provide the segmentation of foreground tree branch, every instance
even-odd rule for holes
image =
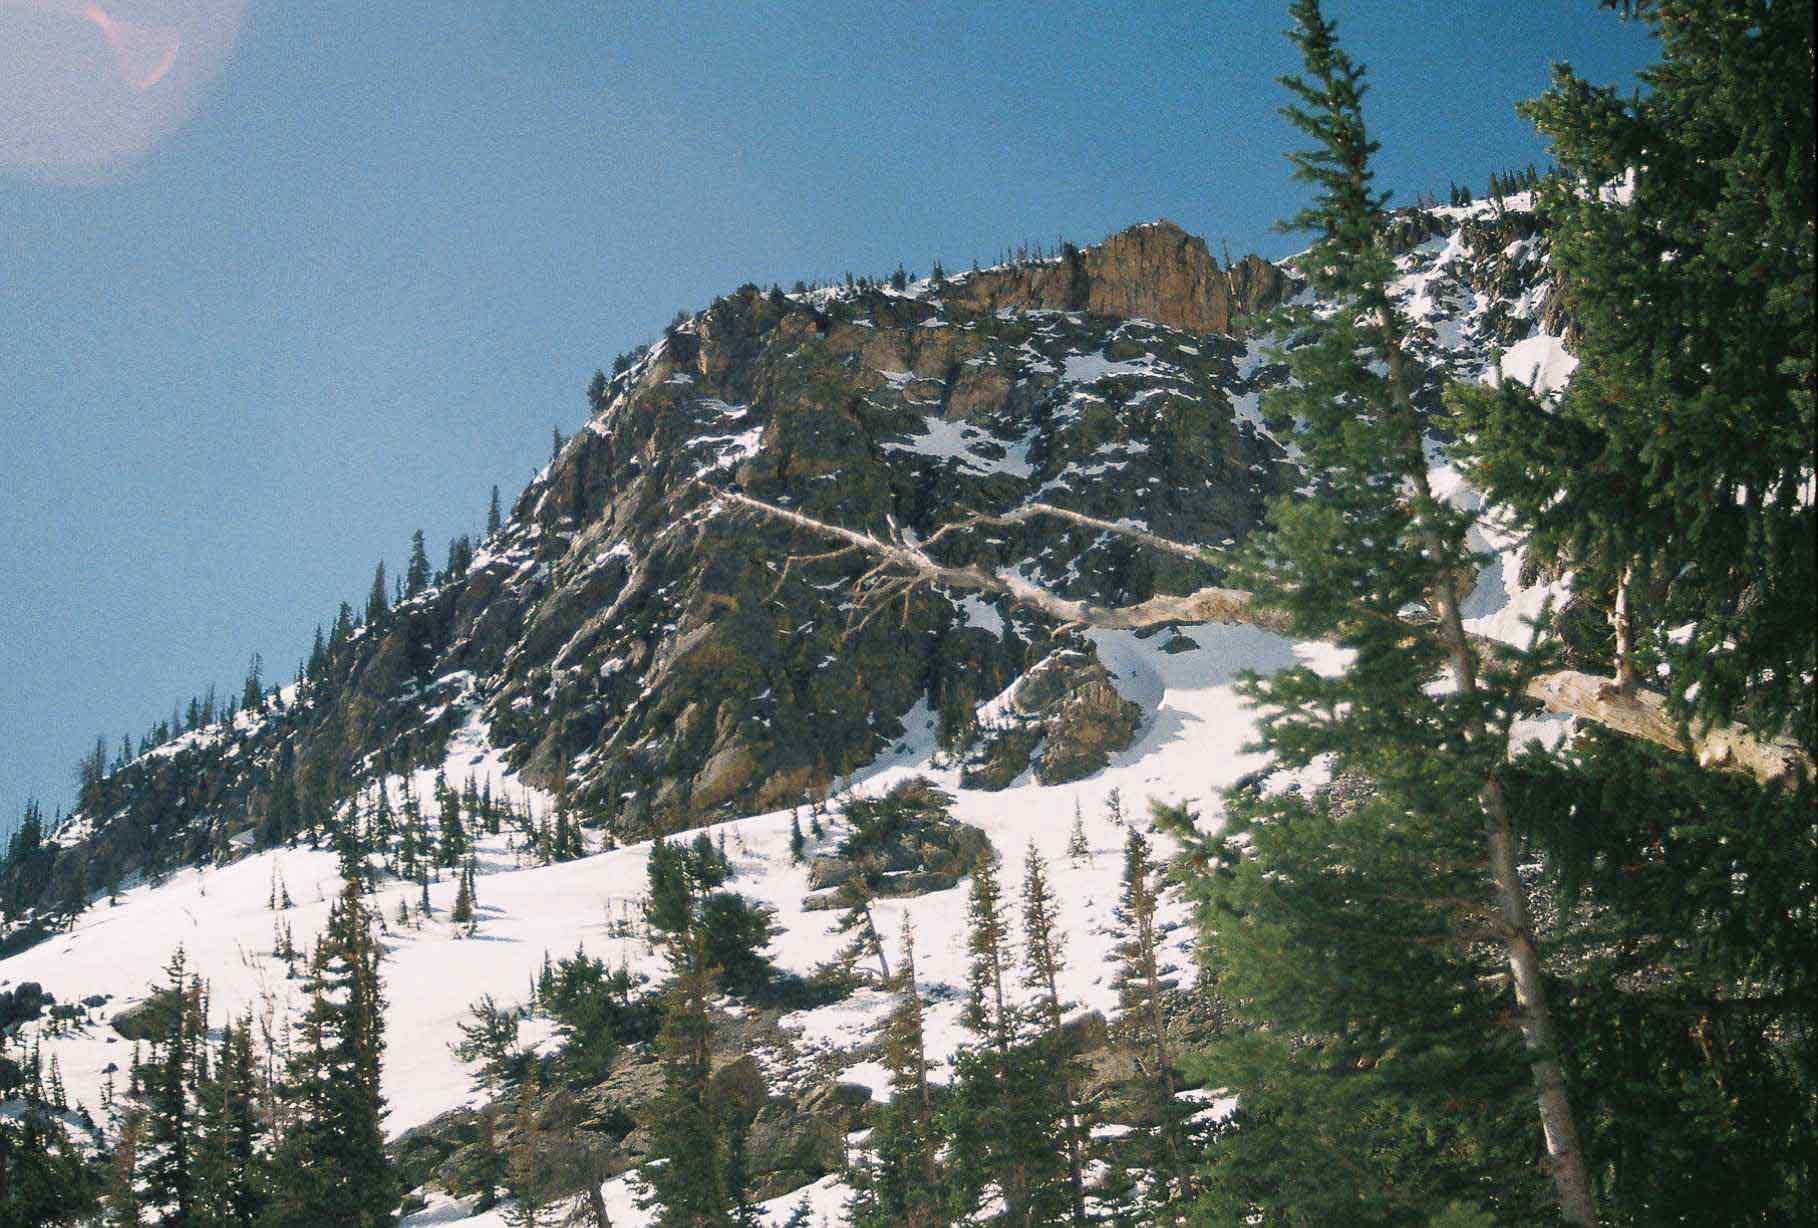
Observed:
[[[958,566],[937,562],[925,548],[952,531],[966,527],[1022,523],[1046,515],[1114,534],[1184,557],[1206,561],[1209,551],[1161,537],[1140,528],[1038,503],[1001,515],[976,515],[948,524],[920,544],[897,535],[893,541],[836,525],[738,491],[715,490],[715,499],[838,541],[900,572],[912,582],[1000,595],[1067,623],[1105,630],[1136,630],[1178,623],[1211,623],[1252,626],[1278,634],[1291,632],[1287,613],[1261,604],[1247,591],[1211,586],[1183,595],[1159,595],[1128,606],[1108,606],[1065,598],[1022,578],[971,565]],[[1686,736],[1667,710],[1665,696],[1650,691],[1621,689],[1613,680],[1571,669],[1536,676],[1527,686],[1526,694],[1553,712],[1588,720],[1619,733],[1696,757],[1700,764],[1748,773],[1762,783],[1811,777],[1812,762],[1796,747],[1761,740],[1737,725],[1718,725]]]

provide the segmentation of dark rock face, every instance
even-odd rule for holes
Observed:
[[[1003,712],[984,731],[980,747],[963,765],[962,780],[970,787],[1003,788],[1033,766],[1036,779],[1044,784],[1060,784],[1082,779],[1106,767],[1111,755],[1133,742],[1143,715],[1139,707],[1118,695],[1109,672],[1099,663],[1085,640],[1056,651],[1032,667],[1018,682]]]
[[[1227,336],[1182,331],[1148,319],[1213,328],[1286,292],[1286,278],[1257,261],[1223,273],[1198,240],[1163,223],[1133,229],[1063,263],[969,273],[918,297],[874,290],[788,297],[746,288],[678,328],[604,390],[593,418],[522,497],[506,530],[480,553],[467,577],[413,601],[366,655],[351,694],[329,718],[344,744],[389,734],[432,747],[454,723],[390,733],[398,690],[414,685],[428,702],[438,679],[460,678],[515,762],[548,786],[566,772],[577,805],[630,831],[677,826],[714,814],[786,805],[812,795],[904,733],[899,718],[919,701],[961,711],[995,694],[1053,651],[1051,626],[1020,612],[919,590],[878,611],[853,602],[853,584],[871,565],[808,533],[715,504],[712,488],[726,482],[836,524],[925,536],[969,510],[1005,511],[1033,497],[1144,523],[1165,534],[1215,542],[1242,538],[1283,479],[1280,449],[1231,411],[1244,345]],[[1115,538],[1036,521],[1015,531],[955,535],[944,558],[1016,568],[1069,595],[1122,603],[1211,581],[1211,568],[1135,549]],[[1042,780],[1088,775],[1134,735],[1137,719],[1103,675],[1082,665],[1041,700]],[[1072,279],[1065,299],[1047,283],[1059,269]]]

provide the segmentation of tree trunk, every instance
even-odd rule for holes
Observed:
[[[1615,687],[1618,692],[1625,695],[1633,694],[1639,684],[1634,661],[1634,636],[1632,602],[1632,589],[1634,581],[1633,563],[1625,565],[1617,586],[1611,620],[1615,638]]]
[[[1485,822],[1488,860],[1513,983],[1524,1044],[1528,1052],[1542,1127],[1562,1219],[1576,1228],[1597,1228],[1597,1215],[1574,1117],[1557,1054],[1557,1036],[1546,997],[1543,975],[1519,872],[1506,799],[1493,770],[1478,794]],[[1449,654],[1455,692],[1465,695],[1479,690],[1476,648],[1464,627],[1460,611],[1460,575],[1427,517],[1435,501],[1428,478],[1423,440],[1412,414],[1400,337],[1392,312],[1386,303],[1377,307],[1392,398],[1406,419],[1410,438],[1409,470],[1416,489],[1415,520],[1437,570],[1433,597],[1442,639]],[[1495,733],[1480,721],[1464,731],[1467,742],[1480,744]]]

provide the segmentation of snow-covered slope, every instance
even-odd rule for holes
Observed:
[[[1031,844],[1048,860],[1062,913],[1069,964],[1061,992],[1081,1009],[1115,1014],[1118,993],[1108,980],[1110,909],[1117,892],[1125,830],[1108,817],[1106,798],[1119,791],[1129,820],[1147,830],[1145,799],[1187,800],[1209,813],[1220,790],[1260,764],[1242,749],[1253,728],[1231,686],[1239,670],[1331,661],[1329,645],[1293,643],[1247,627],[1192,628],[1193,649],[1162,652],[1163,638],[1108,632],[1095,637],[1121,692],[1148,712],[1140,741],[1100,774],[1075,786],[1045,787],[1028,780],[996,793],[965,789],[934,752],[934,722],[923,706],[907,716],[909,735],[886,760],[858,774],[853,788],[875,794],[912,775],[926,774],[956,793],[955,816],[984,830],[1003,857],[1005,881],[1018,882]],[[252,854],[227,866],[182,870],[159,886],[141,885],[90,911],[67,933],[0,964],[0,978],[41,981],[65,1000],[112,995],[86,1025],[41,1040],[47,1061],[56,1057],[71,1097],[98,1112],[109,1066],[125,1071],[132,1048],[105,1020],[143,998],[178,945],[207,980],[213,1023],[248,1013],[278,1021],[299,1009],[298,987],[273,952],[275,926],[287,925],[297,946],[307,946],[324,923],[339,882],[334,854],[304,848]],[[551,866],[519,868],[503,836],[482,843],[479,924],[473,936],[446,920],[457,887],[451,878],[429,889],[438,915],[419,929],[391,927],[385,939],[389,1050],[384,1077],[394,1135],[474,1098],[468,1072],[451,1052],[458,1023],[481,994],[521,1002],[546,952],[563,955],[580,945],[608,962],[659,976],[661,961],[646,941],[616,935],[613,924],[643,891],[647,842]],[[790,811],[779,811],[722,824],[740,892],[777,909],[776,963],[788,970],[809,973],[838,946],[831,911],[803,911],[808,875],[789,855]],[[876,919],[893,949],[905,921],[917,928],[932,1058],[943,1064],[959,1044],[965,944],[963,885],[943,893],[877,902]],[[847,1054],[843,1076],[887,1097],[880,1067],[864,1055],[890,1005],[886,994],[865,988],[842,1002],[784,1017],[796,1049],[756,1055],[772,1079],[785,1082],[815,1056]],[[1188,935],[1177,905],[1167,909],[1170,971],[1186,974]],[[391,881],[371,901],[388,918],[417,897],[416,885]],[[1085,821],[1092,856],[1075,864],[1065,850],[1076,802]],[[485,759],[485,747],[465,738],[446,768],[453,779]],[[296,906],[273,910],[274,882],[288,891]]]

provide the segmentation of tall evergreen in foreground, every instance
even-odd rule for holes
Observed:
[[[1814,447],[1814,44],[1811,0],[1672,0],[1631,6],[1657,37],[1661,60],[1642,74],[1649,92],[1627,98],[1558,66],[1548,93],[1526,106],[1562,169],[1538,197],[1579,364],[1569,387],[1549,404],[1516,384],[1450,391],[1470,479],[1508,513],[1535,563],[1570,572],[1573,604],[1605,611],[1611,631],[1585,651],[1606,656],[1615,687],[1662,686],[1671,710],[1693,727],[1728,720],[1818,751],[1818,598],[1811,470]],[[1818,820],[1809,780],[1772,786],[1602,731],[1585,731],[1563,756],[1524,755],[1511,780],[1578,948],[1562,1001],[1591,1167],[1612,1222],[1791,1222],[1818,1197],[1818,1004]]]
[[[1304,75],[1283,79],[1294,100],[1283,112],[1314,144],[1289,158],[1316,197],[1290,224],[1315,236],[1297,268],[1333,310],[1288,309],[1275,327],[1295,380],[1266,399],[1269,420],[1300,447],[1313,499],[1275,499],[1246,567],[1256,592],[1291,615],[1295,635],[1334,640],[1350,651],[1348,664],[1331,676],[1300,667],[1244,684],[1262,712],[1260,741],[1284,767],[1330,756],[1338,772],[1370,781],[1372,797],[1353,807],[1303,805],[1293,797],[1259,797],[1234,807],[1232,828],[1249,842],[1205,841],[1183,824],[1178,829],[1203,866],[1191,883],[1205,910],[1214,973],[1241,979],[1244,968],[1277,959],[1300,985],[1291,999],[1255,982],[1226,981],[1251,1027],[1245,1046],[1225,1046],[1227,1083],[1256,1113],[1214,1145],[1210,1197],[1228,1215],[1281,1206],[1290,1219],[1331,1214],[1325,1190],[1354,1186],[1343,1216],[1358,1224],[1437,1214],[1445,1197],[1514,1218],[1528,1199],[1520,1156],[1474,1134],[1476,1106],[1454,1102],[1448,1082],[1475,1071],[1499,1087],[1512,1055],[1470,958],[1481,950],[1499,952],[1538,1113],[1558,1213],[1569,1224],[1590,1228],[1598,1219],[1563,1068],[1538,940],[1518,867],[1513,816],[1505,785],[1509,721],[1521,703],[1522,662],[1486,651],[1465,633],[1460,606],[1478,562],[1465,543],[1470,519],[1434,495],[1408,342],[1412,328],[1389,293],[1397,273],[1382,232],[1386,196],[1375,187],[1362,109],[1363,71],[1343,50],[1316,0],[1299,0],[1291,9]],[[1408,1153],[1425,1186],[1346,1173],[1357,1143]],[[1286,1147],[1316,1147],[1333,1165],[1314,1179],[1256,1144],[1273,1127]],[[1318,1117],[1331,1116],[1357,1137],[1321,1142]],[[1504,1099],[1494,1119],[1515,1114]]]
[[[379,974],[380,952],[356,881],[346,881],[313,956],[309,986],[311,1000],[295,1041],[284,1090],[289,1123],[273,1154],[273,1200],[261,1222],[271,1228],[390,1228],[402,1191],[384,1149],[384,1104],[379,1083],[383,1050],[384,999]]]

